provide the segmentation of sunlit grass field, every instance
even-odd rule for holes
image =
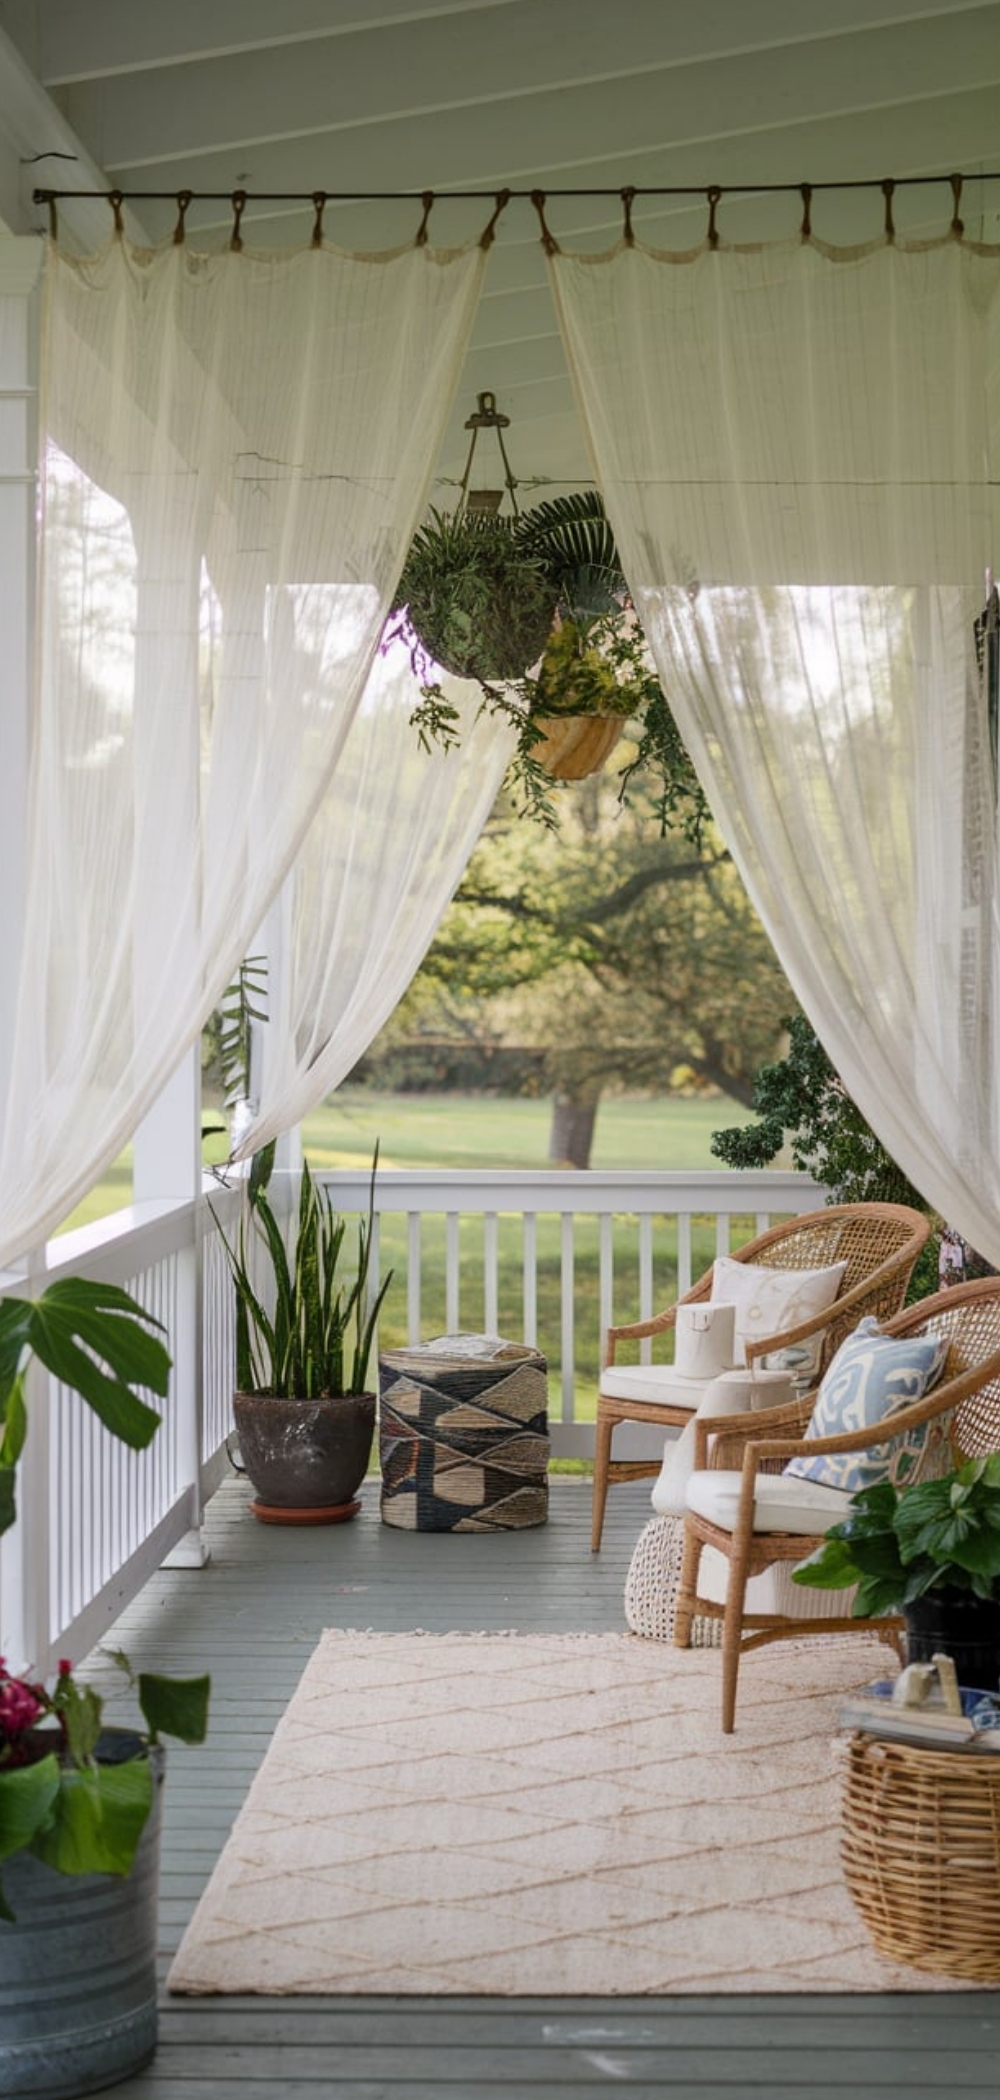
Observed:
[[[489,1168],[547,1168],[551,1105],[549,1101],[466,1095],[375,1094],[365,1089],[344,1088],[307,1118],[302,1132],[306,1154],[313,1167],[355,1167],[370,1162],[378,1139],[382,1164],[387,1167]],[[591,1165],[596,1169],[651,1168],[669,1171],[711,1169],[717,1166],[709,1144],[714,1130],[748,1120],[748,1112],[725,1098],[711,1101],[666,1097],[648,1100],[610,1096],[599,1107]],[[131,1151],[128,1147],[62,1227],[86,1224],[131,1201]],[[218,1164],[227,1156],[225,1136],[205,1139],[205,1164]],[[207,1124],[222,1122],[221,1114],[208,1107],[203,1118]]]
[[[376,1095],[364,1089],[344,1089],[304,1121],[302,1141],[311,1164],[322,1167],[355,1166],[369,1161],[378,1138],[381,1162],[386,1167],[495,1168],[547,1168],[551,1101],[447,1094]],[[714,1130],[748,1120],[748,1112],[725,1098],[710,1101],[668,1097],[649,1099],[607,1097],[599,1107],[591,1163],[594,1169],[641,1168],[674,1171],[718,1168],[709,1144]]]

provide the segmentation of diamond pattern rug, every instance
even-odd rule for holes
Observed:
[[[719,1732],[719,1654],[679,1651],[627,1635],[390,1634],[325,1632],[276,1735],[175,1960],[168,1984],[174,1992],[521,1995],[904,1990],[953,1986],[876,1955],[840,1879],[835,1715],[841,1693],[882,1669],[886,1651],[856,1639],[780,1644],[743,1659],[735,1735]]]

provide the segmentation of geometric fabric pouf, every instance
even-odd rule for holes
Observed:
[[[548,1512],[547,1362],[542,1354],[530,1346],[489,1336],[454,1335],[411,1348],[385,1351],[379,1357],[380,1403],[379,1447],[382,1477],[381,1512],[383,1523],[408,1530],[482,1532],[527,1528],[545,1523]]]

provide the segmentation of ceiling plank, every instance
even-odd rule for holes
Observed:
[[[171,6],[138,5],[133,0],[0,0],[0,15],[46,87],[111,77],[121,72],[171,66],[260,49],[273,50],[299,41],[364,35],[448,17],[459,38],[467,32],[461,17],[525,10],[528,0],[283,0],[279,10],[272,0],[171,0]],[[755,0],[751,11],[743,0],[698,10],[671,0],[647,0],[647,14],[660,24],[664,45],[689,58],[702,38],[707,51],[739,50],[768,42],[781,46],[830,27],[830,8],[815,10],[810,0]],[[836,27],[850,34],[879,24],[906,23],[961,13],[990,0],[838,0]],[[574,36],[608,16],[606,0],[576,0]],[[530,0],[530,14],[537,19],[550,13],[553,0]]]
[[[732,0],[711,16],[713,34],[665,39],[662,17],[644,0],[620,0],[580,31],[577,0],[552,0],[518,13],[518,35],[511,37],[508,9],[491,10],[463,23],[464,38],[448,20],[402,26],[390,36],[364,35],[284,48],[279,67],[265,51],[61,90],[58,105],[104,166],[131,180],[136,171],[177,167],[185,161],[246,146],[241,165],[263,145],[297,140],[314,156],[330,136],[374,126],[373,147],[394,156],[393,128],[467,114],[482,131],[485,164],[528,159],[557,164],[571,139],[594,138],[595,158],[628,142],[758,127],[789,118],[939,93],[995,78],[1000,40],[1000,5],[849,35],[829,29],[828,0],[798,0],[798,15],[827,31],[784,47],[780,68],[770,48],[732,52],[728,41],[747,17]],[[788,0],[767,0],[752,15],[758,25],[769,8],[774,26]]]

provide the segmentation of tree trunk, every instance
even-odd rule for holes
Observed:
[[[549,1148],[550,1165],[585,1169],[589,1167],[593,1138],[601,1092],[597,1088],[578,1095],[559,1089],[554,1096]]]

